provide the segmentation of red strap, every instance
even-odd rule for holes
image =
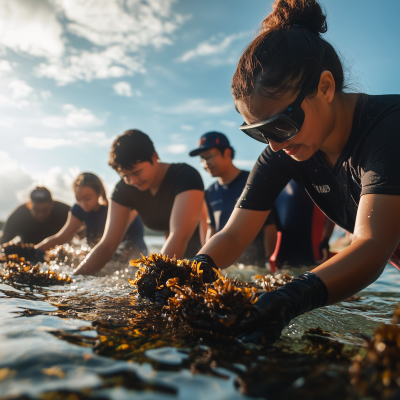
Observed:
[[[322,258],[319,252],[319,247],[322,238],[326,216],[315,204],[313,210],[312,222],[311,231],[312,229],[311,235],[313,255],[315,261],[316,261]]]
[[[274,273],[278,268],[276,262],[280,247],[282,238],[282,232],[278,231],[277,233],[277,237],[276,246],[274,252],[269,259],[270,268],[272,273]]]

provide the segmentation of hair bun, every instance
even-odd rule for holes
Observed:
[[[272,7],[273,11],[263,20],[261,27],[261,31],[268,31],[291,27],[294,25],[299,25],[317,35],[321,33],[325,33],[327,30],[326,16],[323,12],[320,6],[316,0],[275,0]]]

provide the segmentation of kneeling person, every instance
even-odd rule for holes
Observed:
[[[207,233],[207,240],[213,235],[223,229],[229,219],[237,201],[242,193],[249,175],[249,171],[240,170],[233,165],[234,151],[227,137],[223,134],[218,132],[208,132],[201,137],[199,143],[199,147],[188,154],[191,156],[200,156],[205,169],[212,177],[216,177],[217,181],[212,184],[205,192],[206,202],[208,210],[209,220],[208,219],[209,227]],[[275,249],[277,233],[273,217],[273,211],[267,219],[262,229],[251,244],[249,245],[236,262],[248,265],[255,265],[261,267],[265,267],[265,261],[269,259]]]
[[[113,192],[104,235],[98,244],[73,273],[86,275],[95,273],[104,267],[111,257],[120,242],[125,230],[131,210],[136,210],[147,228],[163,232],[167,238],[160,252],[171,257],[175,256],[180,259],[193,257],[201,247],[198,225],[201,217],[204,198],[204,187],[200,174],[192,167],[186,164],[170,164],[160,162],[152,141],[147,135],[138,130],[128,130],[114,141],[111,149],[109,165],[118,172],[121,178]]]

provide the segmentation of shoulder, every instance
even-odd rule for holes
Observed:
[[[12,210],[8,217],[8,220],[11,220],[22,217],[28,214],[30,214],[30,212],[27,206],[27,204],[23,204],[18,206],[13,210]]]
[[[204,185],[200,173],[193,167],[187,164],[183,163],[177,164],[171,164],[169,168],[169,178],[174,186],[175,190],[175,194],[185,191],[192,190],[204,190]]]
[[[82,221],[83,221],[86,214],[87,214],[78,204],[74,204],[71,209],[71,214]]]
[[[137,196],[141,192],[133,186],[128,185],[121,179],[116,185],[113,192],[111,196],[111,200],[115,201],[117,203],[126,207],[133,208],[133,203]]]

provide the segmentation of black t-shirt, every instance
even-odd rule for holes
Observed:
[[[71,208],[67,205],[58,201],[54,201],[50,216],[41,223],[33,218],[29,209],[25,204],[18,207],[8,218],[3,229],[3,236],[1,239],[3,243],[13,239],[15,237],[20,235],[22,242],[37,244],[48,237],[53,235],[59,232],[66,222],[68,217],[68,213]]]
[[[247,209],[260,210],[267,210],[271,209],[278,195],[291,178],[305,189],[316,204],[331,220],[346,230],[353,233],[360,196],[367,194],[379,194],[400,195],[399,159],[400,153],[400,95],[382,95],[378,96],[360,95],[354,112],[352,128],[348,141],[333,168],[329,167],[321,151],[317,151],[310,159],[300,162],[294,160],[282,150],[274,153],[268,146],[261,155],[251,173],[245,188],[236,206]]]
[[[122,179],[116,186],[112,195],[111,199],[121,205],[136,210],[140,216],[145,226],[151,229],[165,233],[169,233],[170,218],[175,198],[180,193],[191,190],[204,190],[203,181],[198,171],[189,165],[182,163],[178,163],[170,165],[156,194],[153,196],[150,190],[142,191],[133,186],[127,185]],[[184,257],[191,258],[196,255],[201,246],[199,232],[197,228],[188,244]]]

